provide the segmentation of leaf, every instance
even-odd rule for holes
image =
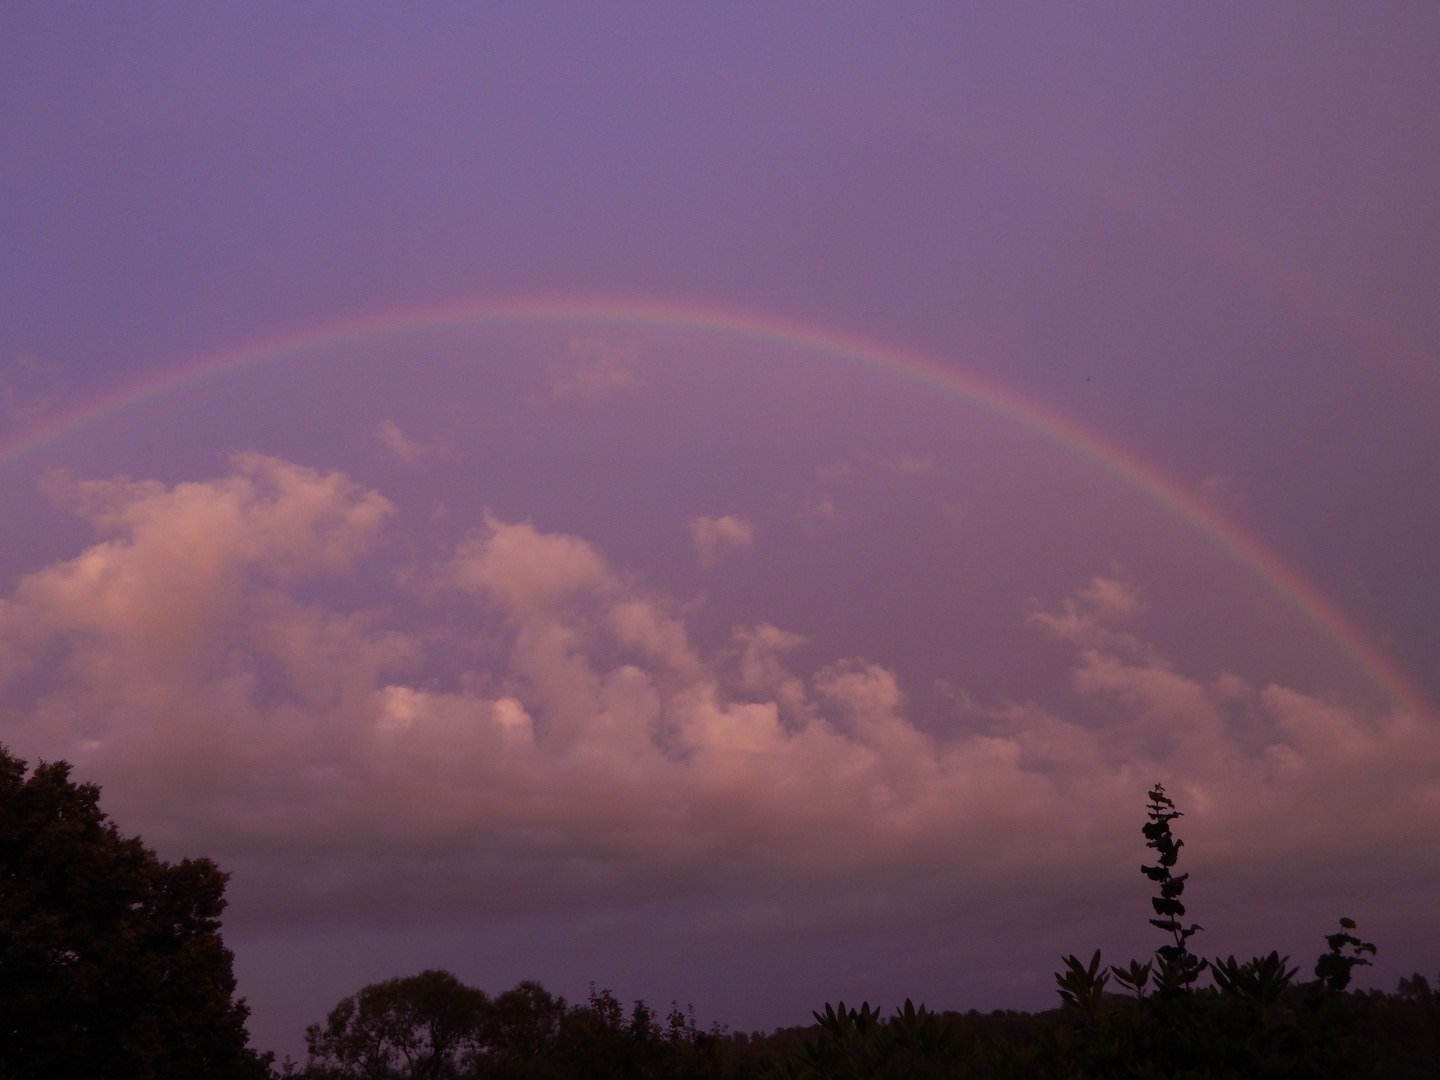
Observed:
[[[1168,899],[1180,895],[1183,891],[1185,882],[1190,874],[1186,873],[1169,879],[1162,884],[1161,891],[1161,895]]]

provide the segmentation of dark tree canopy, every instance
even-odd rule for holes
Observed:
[[[356,994],[341,1001],[329,1015],[325,1025],[311,1025],[305,1034],[311,1059],[310,1077],[409,1077],[418,1080],[448,1080],[458,1076],[472,1049],[488,1000],[482,991],[465,986],[448,971],[428,970],[419,975],[368,985]]]
[[[716,1080],[725,1075],[723,1050],[745,1045],[715,1031],[699,1032],[691,1017],[676,1008],[663,1020],[641,1000],[628,1013],[608,990],[592,990],[586,1003],[572,1005],[529,980],[492,998],[442,970],[428,970],[417,975],[368,985],[333,1008],[325,1022],[307,1028],[309,1062],[301,1075],[307,1080],[636,1080],[668,1078],[679,1080]]]
[[[123,837],[99,806],[99,787],[72,782],[67,762],[41,763],[27,776],[27,764],[0,746],[0,1077],[55,1080],[160,1080],[183,1077],[232,1078],[268,1077],[268,1059],[247,1048],[246,1004],[234,998],[232,955],[221,940],[219,919],[227,877],[208,859],[186,859],[172,865],[158,858],[138,837]]]

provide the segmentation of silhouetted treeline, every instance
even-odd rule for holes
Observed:
[[[1421,974],[1402,980],[1397,992],[1330,990],[1321,982],[1282,985],[1283,966],[1271,976],[1172,994],[1097,994],[1088,1002],[1035,1014],[1009,1011],[933,1013],[908,1002],[887,1017],[869,1006],[826,1005],[814,1025],[752,1034],[698,1028],[692,1015],[675,1007],[664,1017],[641,1001],[626,1009],[610,992],[592,990],[588,1001],[571,1005],[530,981],[491,998],[440,970],[375,984],[340,1003],[323,1024],[308,1029],[309,1063],[280,1071],[309,1080],[432,1078],[436,1080],[600,1080],[638,1078],[692,1080],[971,1080],[1159,1078],[1252,1078],[1426,1080],[1440,1076],[1440,995]]]
[[[1188,944],[1201,927],[1183,923],[1186,874],[1176,872],[1182,844],[1170,827],[1181,815],[1159,784],[1151,791],[1144,836],[1157,861],[1140,869],[1157,888],[1151,922],[1167,939],[1150,960],[1121,967],[1067,956],[1055,977],[1062,1008],[1040,1013],[933,1013],[908,1001],[888,1017],[868,1006],[825,1005],[814,1025],[753,1034],[697,1026],[693,1014],[674,1005],[663,1015],[640,1000],[627,1008],[606,989],[572,1005],[530,981],[492,997],[441,970],[364,986],[307,1030],[308,1061],[272,1068],[273,1057],[248,1047],[246,1003],[236,997],[230,955],[219,934],[226,875],[205,858],[167,864],[136,837],[125,837],[99,808],[99,788],[71,781],[66,763],[42,764],[32,771],[0,745],[0,1080],[257,1080],[269,1074],[318,1080],[673,1080],[1206,1080],[1433,1080],[1440,1077],[1440,993],[1419,973],[1401,981],[1396,993],[1349,990],[1351,976],[1378,951],[1347,918],[1329,935],[1308,982],[1277,952],[1243,961],[1195,956]]]
[[[307,1028],[308,1061],[303,1071],[287,1062],[280,1074],[323,1080],[346,1078],[494,1078],[498,1080],[532,1080],[658,1078],[704,1078],[758,1076],[771,1059],[782,1059],[802,1046],[808,1029],[797,1028],[754,1037],[720,1028],[698,1029],[693,1014],[674,1005],[664,1016],[640,1000],[627,1009],[607,990],[592,989],[586,1002],[571,1004],[529,980],[493,997],[462,983],[449,972],[434,970],[373,984],[342,1000],[322,1023]]]
[[[492,999],[441,970],[367,986],[308,1030],[307,1080],[414,1077],[606,1080],[610,1078],[705,1078],[709,1080],[1118,1080],[1419,1080],[1440,1077],[1440,997],[1420,974],[1402,980],[1396,994],[1348,991],[1355,967],[1368,966],[1378,947],[1356,935],[1356,922],[1343,917],[1314,965],[1314,981],[1296,982],[1300,968],[1275,952],[1243,961],[1231,957],[1206,959],[1189,951],[1200,925],[1184,923],[1186,873],[1176,872],[1183,842],[1171,830],[1181,813],[1159,783],[1151,791],[1142,833],[1156,860],[1140,870],[1156,886],[1151,923],[1167,937],[1149,961],[1105,966],[1097,949],[1088,963],[1071,954],[1055,977],[1062,1008],[1042,1013],[934,1013],[908,1000],[889,1017],[868,1005],[825,1004],[815,1026],[751,1035],[699,1029],[690,1014],[674,1007],[663,1019],[641,1000],[627,1013],[609,991],[592,991],[587,1002],[572,1007],[528,981]],[[1112,978],[1123,994],[1106,991]]]

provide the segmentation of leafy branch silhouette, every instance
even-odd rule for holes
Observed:
[[[1351,980],[1353,967],[1369,966],[1371,962],[1364,954],[1376,955],[1377,947],[1372,943],[1364,941],[1347,932],[1356,929],[1355,920],[1342,916],[1339,921],[1342,930],[1325,936],[1329,951],[1318,958],[1314,973],[1330,991],[1343,991]]]
[[[1158,782],[1148,794],[1148,822],[1141,827],[1147,846],[1158,853],[1156,865],[1141,865],[1141,872],[1159,885],[1159,894],[1150,900],[1157,916],[1148,920],[1157,928],[1172,935],[1172,942],[1156,949],[1160,964],[1155,978],[1161,991],[1171,993],[1188,989],[1208,965],[1206,961],[1189,952],[1187,940],[1203,928],[1197,924],[1186,926],[1179,921],[1187,912],[1181,898],[1189,873],[1173,874],[1183,840],[1174,837],[1170,823],[1182,815]]]

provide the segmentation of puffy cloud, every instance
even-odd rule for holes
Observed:
[[[80,481],[54,474],[46,481],[52,495],[109,537],[73,559],[28,576],[0,610],[7,641],[68,634],[74,650],[98,663],[116,662],[119,654],[143,654],[162,664],[221,643],[221,637],[234,631],[233,616],[243,606],[250,617],[286,599],[277,589],[309,576],[347,573],[370,547],[393,506],[378,494],[361,490],[337,473],[328,475],[253,454],[241,454],[233,476],[211,483],[187,483],[168,489],[156,482]]]
[[[1112,725],[1092,737],[1111,763],[1144,763],[1158,777],[1172,779],[1196,813],[1208,816],[1216,852],[1258,861],[1285,851],[1361,855],[1393,849],[1401,832],[1409,842],[1440,843],[1440,732],[1422,718],[1402,712],[1375,714],[1360,707],[1274,685],[1255,691],[1242,680],[1225,672],[1208,684],[1182,674],[1145,643],[1108,625],[1140,608],[1138,594],[1123,582],[1099,577],[1058,612],[1032,613],[1034,623],[1080,647],[1073,685],[1080,696],[1114,705]]]
[[[520,621],[593,591],[612,591],[616,584],[602,558],[591,546],[575,537],[541,533],[529,524],[506,525],[487,515],[485,529],[463,542],[448,569],[449,576],[461,588],[490,595],[513,612]]]
[[[1350,851],[1393,840],[1398,821],[1410,842],[1435,843],[1440,807],[1440,737],[1416,718],[1371,715],[1291,689],[1188,678],[1121,624],[1142,610],[1137,591],[1115,578],[1098,579],[1057,609],[1031,612],[1036,627],[1076,648],[1075,692],[1105,719],[1081,724],[1023,702],[984,706],[957,692],[958,725],[943,735],[913,721],[902,673],[857,657],[824,664],[809,676],[791,667],[804,639],[771,625],[736,628],[730,644],[708,655],[693,641],[676,604],[620,573],[585,539],[491,518],[420,576],[430,587],[394,594],[384,610],[347,610],[316,600],[311,578],[366,573],[394,508],[341,475],[242,454],[232,475],[202,484],[56,481],[58,493],[102,534],[85,552],[29,575],[0,609],[0,644],[8,657],[3,738],[23,754],[75,760],[79,774],[107,784],[107,802],[124,823],[171,850],[208,852],[241,870],[235,885],[252,912],[348,911],[372,918],[406,918],[427,910],[522,910],[700,890],[844,897],[1018,887],[1041,867],[1077,869],[1129,842],[1145,785],[1164,779],[1205,826],[1190,842],[1216,859],[1253,859],[1287,846]],[[451,605],[465,617],[432,625],[424,605]]]
[[[687,525],[702,566],[712,568],[729,555],[753,547],[756,528],[745,518],[734,515],[723,515],[718,517],[699,516],[689,521]]]

